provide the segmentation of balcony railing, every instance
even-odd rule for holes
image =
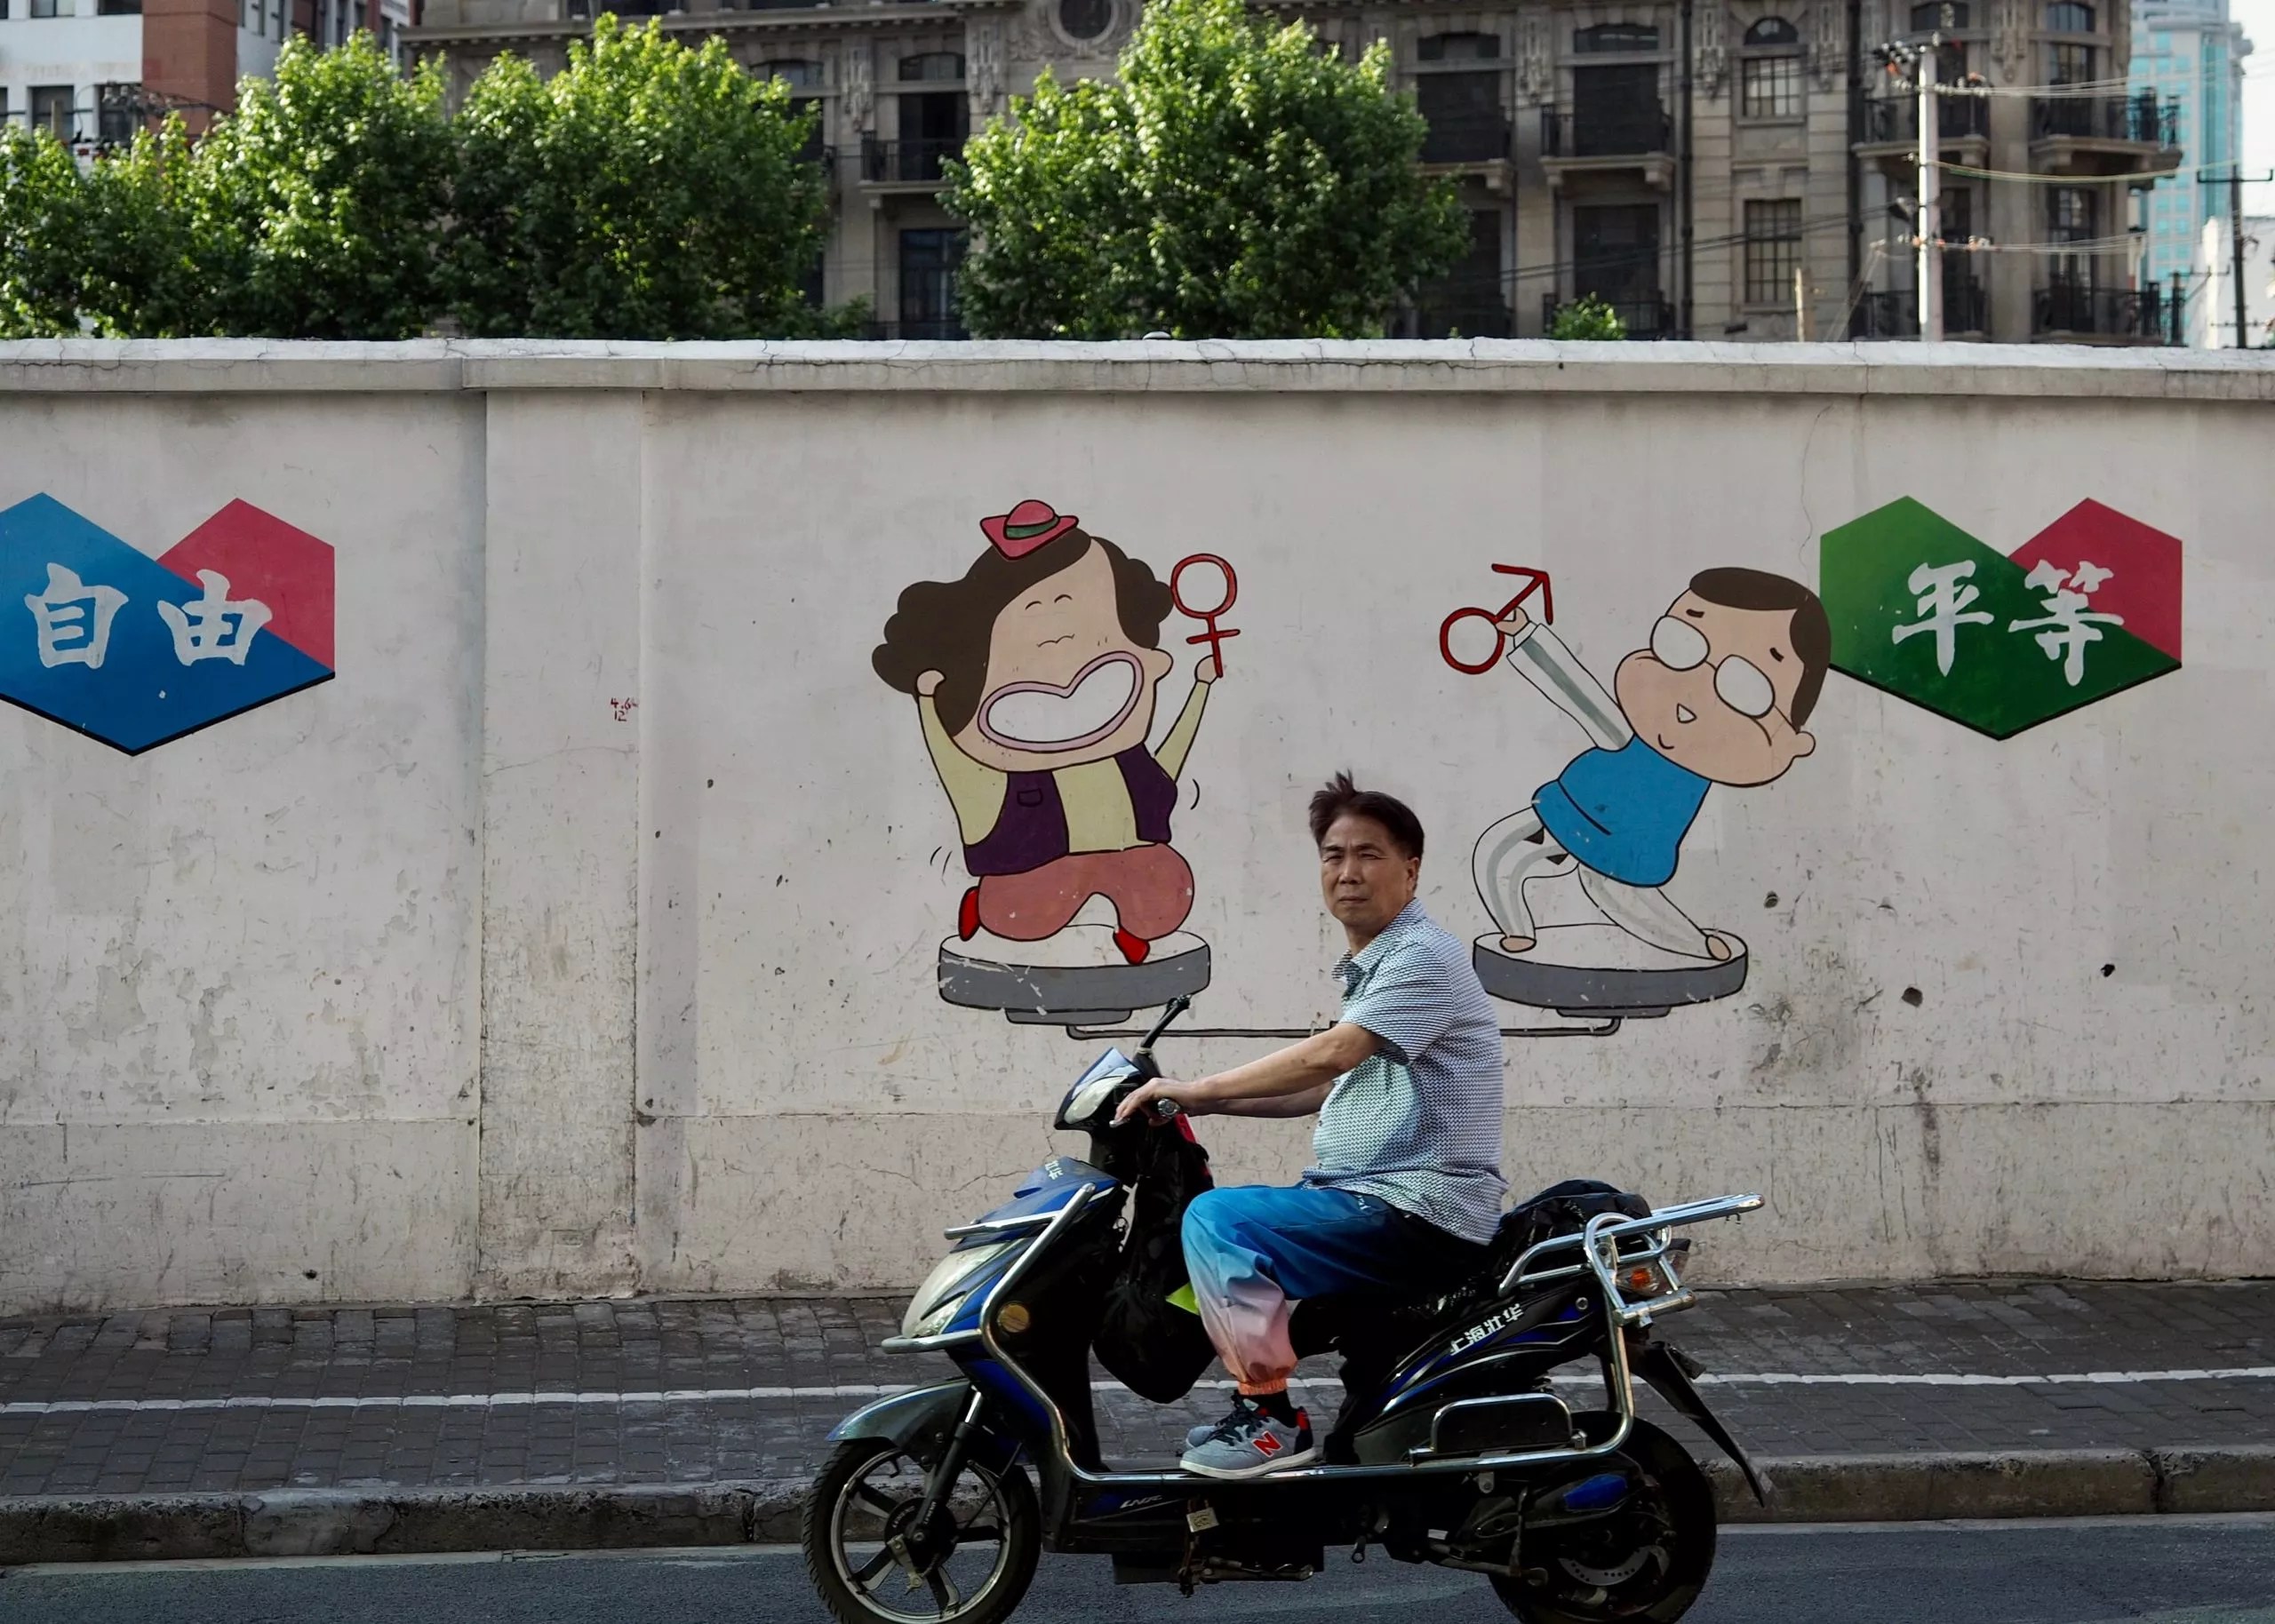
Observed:
[[[1508,120],[1495,114],[1456,118],[1441,116],[1430,120],[1421,155],[1424,163],[1489,163],[1510,156],[1511,130]]]
[[[928,139],[890,140],[865,138],[862,149],[863,179],[881,183],[916,183],[939,181],[944,178],[943,161],[959,155],[964,143],[963,139]]]
[[[1628,339],[1660,339],[1672,337],[1677,330],[1672,304],[1663,297],[1654,294],[1624,300],[1603,300],[1619,319]],[[1566,300],[1551,292],[1543,296],[1543,333],[1552,330],[1561,309],[1577,299]]]
[[[1869,99],[1863,103],[1863,117],[1859,140],[1869,145],[1917,143],[1919,123],[1917,96]],[[1989,105],[1987,98],[1974,96],[1940,96],[1936,115],[1939,139],[1949,141],[1974,138],[1987,139],[1989,131]]]
[[[1655,106],[1619,106],[1598,108],[1583,106],[1571,111],[1542,110],[1542,138],[1544,155],[1550,158],[1586,158],[1640,155],[1671,151],[1672,123],[1664,110]]]
[[[2105,289],[2074,281],[2057,279],[2034,291],[2032,331],[2037,335],[2069,335],[2139,339],[2170,345],[2180,345],[2181,303],[2167,298],[2155,283],[2141,289]]]
[[[1920,336],[1917,290],[1904,288],[1866,293],[1852,319],[1850,337],[1856,339],[1912,339]],[[1943,285],[1944,330],[1946,335],[1988,334],[1989,328],[1987,289],[1973,277],[1946,268]]]
[[[2034,141],[2067,138],[2146,144],[2169,148],[2179,147],[2179,107],[2176,100],[2160,100],[2152,92],[2111,97],[2035,98],[2031,101],[2031,139]]]

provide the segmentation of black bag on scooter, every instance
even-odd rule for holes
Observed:
[[[1207,1154],[1181,1118],[1169,1127],[1145,1134],[1117,1271],[1105,1295],[1092,1347],[1101,1366],[1130,1389],[1155,1403],[1175,1402],[1189,1391],[1216,1355],[1197,1313],[1169,1300],[1190,1283],[1181,1240],[1182,1218],[1193,1198],[1213,1187]]]

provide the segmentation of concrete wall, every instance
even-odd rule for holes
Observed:
[[[1818,747],[1777,784],[1709,794],[1669,895],[1752,950],[1743,992],[1601,1037],[1509,1041],[1507,1170],[1518,1187],[1595,1174],[1670,1199],[1758,1187],[1769,1210],[1704,1247],[1715,1275],[1765,1280],[1985,1272],[2261,1275],[2273,1269],[2275,883],[2264,816],[2275,795],[2275,642],[2265,615],[2275,370],[2253,355],[1579,346],[305,346],[50,344],[0,347],[0,507],[44,492],[152,555],[237,498],[331,543],[338,564],[337,679],[132,758],[13,706],[0,710],[0,1313],[148,1303],[781,1288],[912,1281],[956,1222],[1055,1147],[1049,1111],[1099,1045],[940,1001],[935,960],[969,880],[911,701],[872,672],[871,651],[905,585],[957,578],[987,546],[978,521],[1041,498],[1162,572],[1190,553],[1221,553],[1238,569],[1237,629],[1182,781],[1175,830],[1215,970],[1195,1018],[1213,1027],[1297,1027],[1331,1015],[1333,941],[1300,819],[1310,789],[1339,765],[1411,800],[1432,832],[1423,898],[1459,935],[1484,929],[1468,849],[1586,743],[1510,671],[1458,676],[1436,648],[1446,612],[1508,595],[1494,561],[1549,570],[1560,634],[1605,680],[1697,569],[1741,564],[1815,581],[1824,531],[1910,496],[2005,553],[2088,497],[2181,538],[2187,583],[2183,668],[2000,742],[1834,673],[1808,726]],[[1301,1125],[1215,1123],[1206,1134],[1227,1175],[1289,1175],[1307,1150]],[[1191,683],[1193,623],[1172,614],[1157,739]],[[1265,1044],[1212,1039],[1164,1048],[1185,1073],[1231,1064]]]

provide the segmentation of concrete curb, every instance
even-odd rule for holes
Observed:
[[[805,1481],[783,1480],[690,1485],[499,1485],[469,1489],[339,1488],[229,1495],[34,1496],[0,1499],[0,1567],[44,1563],[651,1548],[794,1542]],[[1759,1462],[1773,1489],[1768,1509],[1759,1508],[1725,1461],[1708,1466],[1727,1522],[1870,1522],[2275,1511],[2275,1445],[2146,1451],[2112,1450],[1785,1457]]]

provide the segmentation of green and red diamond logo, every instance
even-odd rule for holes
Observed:
[[[2182,661],[2182,567],[2180,541],[2095,501],[2083,502],[2006,557],[1919,503],[1904,498],[1824,534],[1820,545],[1820,592],[1832,623],[1833,669],[2000,740],[2180,667]]]

